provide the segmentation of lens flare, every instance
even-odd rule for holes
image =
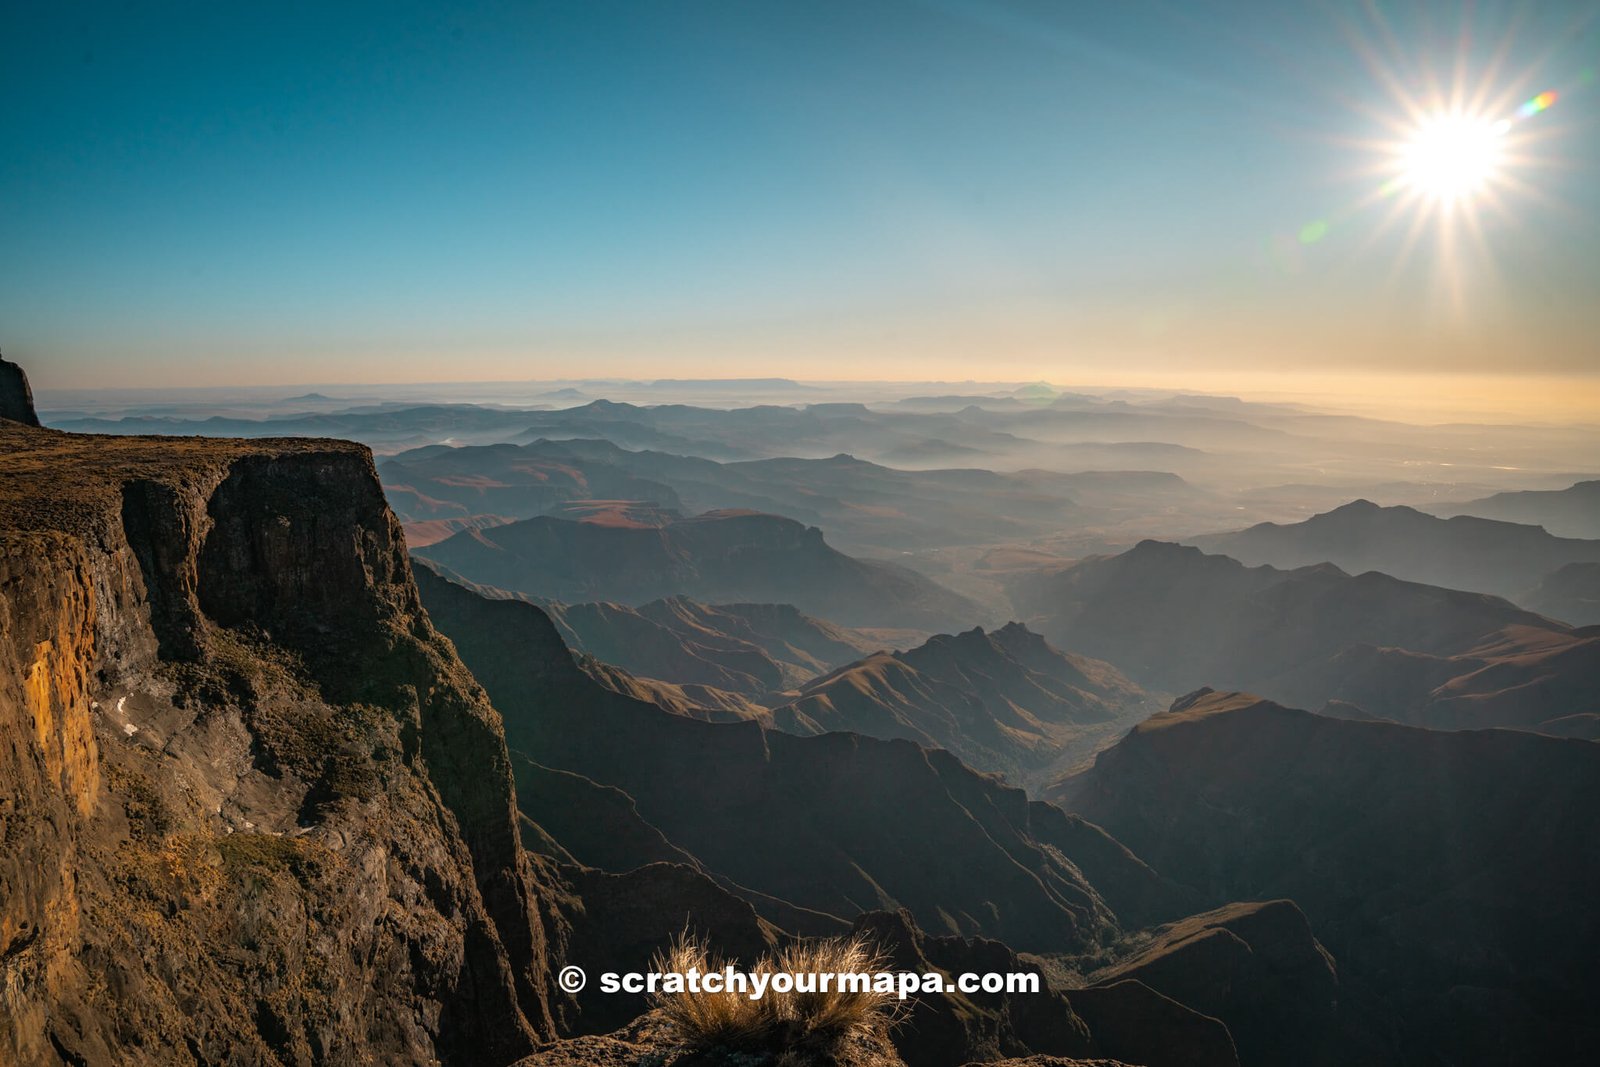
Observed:
[[[1511,122],[1455,114],[1428,116],[1400,151],[1400,178],[1404,186],[1447,205],[1482,190],[1497,176],[1505,157],[1505,137]]]
[[[1518,110],[1518,114],[1523,117],[1530,117],[1551,107],[1558,100],[1558,94],[1554,91],[1545,91],[1532,98],[1521,106]]]

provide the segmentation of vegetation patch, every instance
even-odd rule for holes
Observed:
[[[137,841],[160,839],[174,829],[175,815],[151,780],[141,772],[108,761],[103,772],[111,792],[120,797],[130,828],[130,835]]]
[[[869,988],[843,990],[831,985],[827,989],[768,991],[758,999],[739,991],[708,992],[704,990],[651,993],[650,1001],[686,1045],[697,1048],[756,1053],[785,1053],[793,1063],[832,1063],[836,1052],[851,1040],[883,1033],[892,1022],[897,1005],[895,994]],[[859,937],[808,941],[789,946],[757,962],[751,973],[807,975],[873,974],[885,970],[888,962]],[[713,956],[707,943],[686,933],[652,961],[652,970],[665,974],[711,973],[723,970],[729,962]]]
[[[288,873],[303,881],[315,876],[321,869],[321,852],[299,838],[256,832],[237,832],[219,838],[216,842],[226,870],[234,876],[247,874],[270,875]]]

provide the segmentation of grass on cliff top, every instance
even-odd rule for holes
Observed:
[[[649,999],[685,1045],[698,1048],[790,1053],[794,1063],[831,1062],[830,1052],[850,1039],[880,1033],[891,1024],[897,1004],[894,994],[870,990],[846,991],[831,987],[827,990],[777,992],[769,988],[759,1000],[741,992],[656,992]],[[796,943],[758,961],[751,972],[813,974],[875,973],[884,970],[887,962],[861,938],[839,938]],[[686,933],[652,960],[652,971],[685,975],[693,968],[703,974],[722,971],[728,962],[713,956],[707,943]]]
[[[0,530],[57,530],[77,534],[88,533],[103,516],[118,514],[122,485],[132,479],[148,479],[173,485],[204,484],[223,466],[250,455],[354,454],[364,463],[369,453],[365,446],[349,441],[313,438],[223,438],[76,434],[6,422],[0,426]]]

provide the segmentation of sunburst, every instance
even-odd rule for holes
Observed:
[[[1366,8],[1372,20],[1364,30],[1346,25],[1347,36],[1383,99],[1357,108],[1382,133],[1356,142],[1367,162],[1359,170],[1370,183],[1367,192],[1331,219],[1319,220],[1302,229],[1302,241],[1320,239],[1335,221],[1342,224],[1372,210],[1379,213],[1361,249],[1369,252],[1397,229],[1404,231],[1392,264],[1396,276],[1405,270],[1430,235],[1434,246],[1433,274],[1455,306],[1463,307],[1468,300],[1467,278],[1493,274],[1489,230],[1515,224],[1517,207],[1526,202],[1553,202],[1541,189],[1540,171],[1555,165],[1540,147],[1556,130],[1540,117],[1560,99],[1555,89],[1533,93],[1537,69],[1507,70],[1515,36],[1509,28],[1488,55],[1474,61],[1468,42],[1472,35],[1463,27],[1457,52],[1441,57],[1449,73],[1440,77],[1438,63],[1407,54],[1374,6]]]

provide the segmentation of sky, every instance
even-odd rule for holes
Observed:
[[[587,377],[936,378],[1191,386],[1282,379],[1365,381],[1513,380],[1520,394],[1592,401],[1600,365],[1600,4],[1087,3],[1035,0],[389,3],[9,4],[0,33],[0,352],[25,363],[38,387],[508,380]],[[1498,175],[1451,208],[1392,184],[1420,113],[1456,95],[1475,121],[1507,124]]]

